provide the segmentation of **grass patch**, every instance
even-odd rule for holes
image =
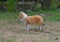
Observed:
[[[48,16],[46,17],[43,18],[47,18],[47,20],[54,21],[60,21],[60,14],[59,16],[60,12],[60,11],[56,10],[51,10],[53,11],[49,10],[51,11],[46,10],[42,11],[34,11],[26,14],[28,15],[31,16],[29,15],[33,15],[46,14],[52,14],[54,16],[49,17]],[[16,13],[12,12],[10,13],[8,12],[0,12],[0,19],[6,19],[10,21],[11,19],[11,21],[14,20],[14,21],[18,19],[17,18],[19,14],[19,12],[14,12]]]

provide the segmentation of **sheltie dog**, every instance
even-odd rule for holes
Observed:
[[[22,22],[27,25],[26,26],[27,31],[29,31],[31,23],[32,24],[37,24],[38,25],[40,30],[42,29],[41,26],[44,26],[44,21],[42,16],[38,15],[29,16],[25,13],[22,11],[21,11],[18,17],[20,20]]]

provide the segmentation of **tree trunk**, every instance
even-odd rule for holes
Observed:
[[[42,10],[46,9],[50,9],[51,0],[43,0],[41,3],[41,8]]]

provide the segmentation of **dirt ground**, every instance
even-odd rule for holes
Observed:
[[[41,32],[41,31],[37,30],[37,31],[35,31],[36,28],[34,26],[33,27],[31,27],[30,31],[27,31],[25,30],[25,26],[24,25],[16,22],[16,23],[8,23],[8,20],[0,20],[0,42],[60,42],[60,22],[46,22],[45,26],[43,27],[44,31]],[[34,27],[34,28],[33,28]]]

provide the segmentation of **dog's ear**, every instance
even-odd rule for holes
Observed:
[[[20,10],[20,14],[25,12],[21,11]]]
[[[24,17],[23,13],[20,12],[19,16],[17,17],[20,19],[22,19]]]
[[[22,11],[21,10],[20,15],[24,15],[24,12]]]

